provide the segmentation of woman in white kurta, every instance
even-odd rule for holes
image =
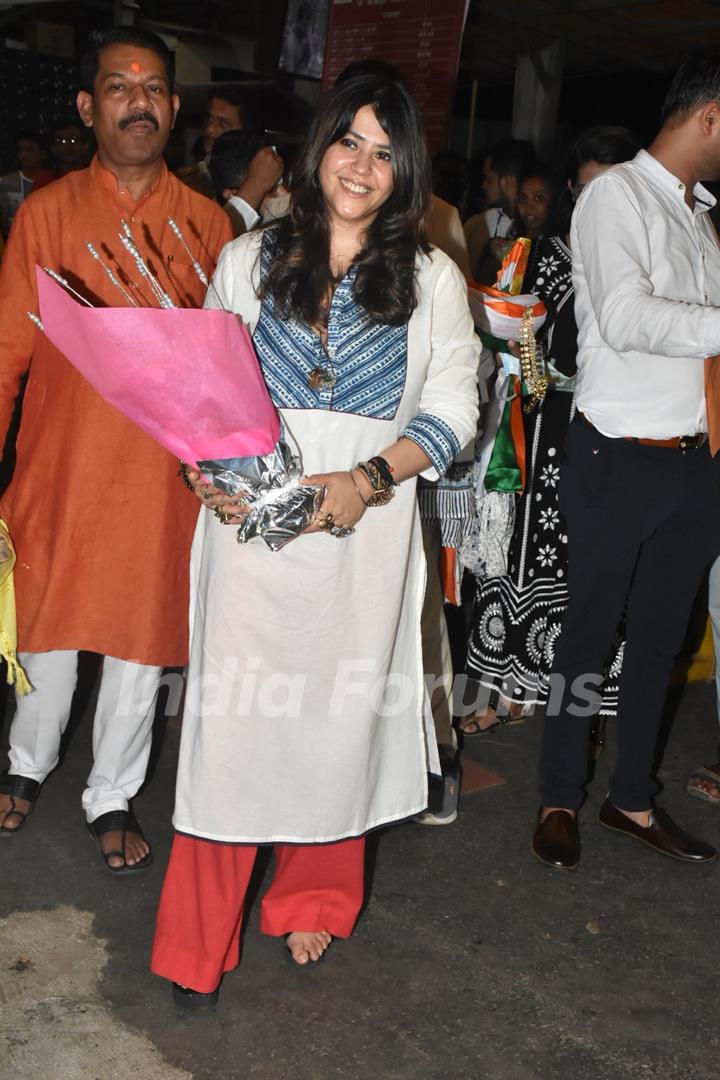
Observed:
[[[209,509],[200,516],[192,553],[191,650],[174,822],[177,833],[162,897],[152,969],[174,981],[176,1001],[191,1005],[213,1003],[222,974],[238,963],[237,935],[247,881],[258,844],[276,844],[277,873],[263,904],[262,928],[287,937],[288,953],[297,964],[319,959],[332,937],[349,935],[362,902],[363,836],[372,828],[409,817],[426,807],[428,762],[424,723],[420,618],[426,573],[413,479],[420,473],[435,479],[475,432],[477,413],[476,369],[479,354],[462,277],[448,257],[424,243],[422,216],[427,200],[427,160],[415,104],[401,85],[376,77],[352,80],[331,93],[296,167],[291,217],[270,229],[241,237],[223,251],[207,302],[238,312],[249,326],[267,384],[289,438],[300,450],[307,481],[326,484],[327,493],[312,527],[275,554],[260,541],[238,547],[234,528],[223,528],[212,507],[235,522],[243,510],[190,475]]]

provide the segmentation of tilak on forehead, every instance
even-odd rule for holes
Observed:
[[[139,73],[141,69],[140,63],[134,60],[130,64],[131,70],[135,73]]]

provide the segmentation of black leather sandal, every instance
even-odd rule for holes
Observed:
[[[40,790],[40,782],[20,775],[13,775],[6,772],[0,776],[0,793],[7,795],[11,803],[11,808],[7,813],[0,828],[0,835],[7,836],[14,835],[20,831],[27,821],[33,809]],[[16,807],[16,797],[29,801],[31,805],[25,813]],[[18,817],[20,824],[15,828],[5,828],[5,821],[12,816]]]
[[[115,810],[103,814],[87,825],[92,836],[99,841],[102,836],[113,831],[121,831],[121,848],[105,852],[100,848],[106,868],[113,874],[127,874],[143,870],[150,866],[153,860],[152,852],[148,852],[140,861],[132,865],[125,863],[118,867],[109,865],[109,858],[118,856],[126,860],[126,836],[127,832],[133,832],[145,839],[143,832],[137,820],[132,812],[127,810]]]

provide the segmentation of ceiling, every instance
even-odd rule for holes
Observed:
[[[471,0],[463,51],[463,67],[482,83],[502,81],[512,77],[518,52],[539,51],[553,39],[565,41],[564,75],[571,76],[598,74],[614,70],[641,69],[662,73],[670,71],[695,47],[720,44],[720,0],[558,0]]]
[[[554,38],[565,41],[564,74],[571,77],[633,68],[666,73],[694,46],[720,43],[720,0],[511,0],[470,0],[467,29],[463,45],[462,64],[465,73],[484,85],[513,79],[517,53],[539,51]],[[0,0],[0,35],[18,32],[27,18],[72,24],[80,41],[92,25],[108,25],[121,18],[122,11],[132,12],[138,24],[199,40],[234,35],[258,41],[263,55],[272,58],[274,41],[279,41],[285,0],[150,0],[84,0],[80,3],[68,3],[63,0]]]

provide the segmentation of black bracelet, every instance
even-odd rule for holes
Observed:
[[[367,479],[372,489],[372,494],[366,501],[367,507],[383,506],[390,502],[394,496],[394,483],[387,484],[374,461],[357,462],[356,467]]]
[[[392,468],[386,460],[380,456],[376,456],[369,459],[371,463],[375,465],[386,486],[391,487],[396,486]]]

